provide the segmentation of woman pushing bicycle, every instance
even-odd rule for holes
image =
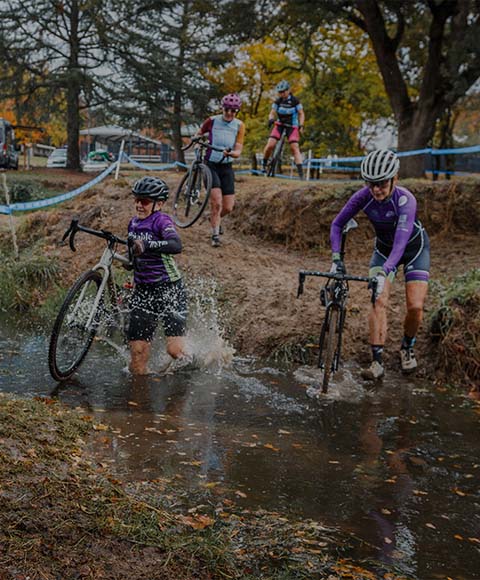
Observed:
[[[235,94],[228,94],[221,99],[222,114],[211,117],[204,121],[196,135],[199,136],[207,134],[209,143],[215,147],[223,149],[223,153],[210,149],[207,154],[207,164],[212,174],[212,187],[210,196],[211,204],[211,212],[210,219],[212,231],[211,243],[213,247],[220,247],[221,218],[232,212],[235,201],[234,173],[232,167],[232,159],[240,156],[242,152],[245,132],[245,124],[235,117],[241,106],[241,98]]]
[[[367,155],[361,163],[361,175],[367,184],[352,196],[332,222],[330,233],[332,253],[332,272],[345,272],[345,267],[340,258],[341,232],[345,224],[362,209],[374,227],[376,237],[374,249],[370,263],[369,277],[377,279],[376,303],[372,307],[369,318],[369,335],[372,353],[372,364],[361,372],[364,379],[373,380],[381,378],[385,373],[382,357],[387,331],[387,309],[391,288],[399,265],[403,264],[406,287],[406,306],[407,310],[404,322],[404,334],[400,350],[401,367],[403,372],[408,373],[416,369],[417,363],[413,349],[417,333],[423,318],[423,309],[428,287],[430,260],[430,247],[428,235],[416,215],[417,203],[413,194],[397,184],[400,163],[396,154],[390,150],[378,149]]]
[[[129,343],[131,356],[130,369],[133,374],[147,374],[152,341],[160,318],[165,332],[168,354],[175,359],[187,356],[184,336],[187,316],[187,297],[181,274],[176,265],[173,255],[182,252],[182,245],[171,217],[161,211],[169,193],[168,185],[161,179],[153,177],[144,177],[135,182],[132,190],[136,213],[128,225],[128,238],[133,256],[134,276],[135,286],[130,305],[130,322],[127,336]]]

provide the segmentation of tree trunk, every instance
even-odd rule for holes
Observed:
[[[79,5],[77,0],[71,1],[70,26],[70,50],[68,70],[66,78],[67,92],[67,168],[76,170],[80,170],[79,139],[80,121],[79,106],[79,101],[81,81],[81,73],[79,65],[79,55],[80,43],[78,35],[79,21]]]
[[[181,134],[182,116],[182,112],[181,95],[180,91],[176,91],[174,97],[173,113],[172,126],[172,138],[176,154],[177,161],[181,163],[185,163],[185,158],[184,151],[182,151],[183,144]]]

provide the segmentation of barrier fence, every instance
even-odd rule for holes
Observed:
[[[119,155],[119,159],[90,181],[72,191],[45,199],[27,202],[10,203],[7,187],[6,180],[3,181],[4,197],[7,203],[0,206],[0,214],[10,215],[15,211],[29,211],[39,209],[53,205],[72,199],[100,182],[115,170],[115,175],[117,179],[121,164],[125,162],[145,171],[160,171],[178,168],[187,168],[186,164],[176,161],[172,163],[157,165],[147,165],[127,155],[122,148]],[[480,152],[480,145],[468,147],[445,149],[440,150],[429,148],[405,152],[397,152],[398,157],[404,157],[418,155],[429,155],[430,160],[438,159],[427,171],[433,174],[462,175],[480,172],[480,156],[467,158],[462,161],[465,170],[460,170],[446,166],[451,160],[448,156],[463,155],[474,155]],[[313,158],[309,155],[304,164],[308,178],[312,179],[311,175],[315,171],[359,172],[362,156],[343,157],[331,156],[319,158]],[[265,175],[262,171],[254,169],[238,170],[237,174]],[[282,174],[276,176],[285,179],[299,179],[291,173],[290,175]],[[457,167],[462,164],[457,162]]]

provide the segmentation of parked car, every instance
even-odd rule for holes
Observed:
[[[110,163],[114,161],[115,159],[112,153],[104,150],[96,150],[89,153],[86,160],[82,165],[83,172],[99,172],[104,170],[109,167]]]
[[[57,148],[50,154],[47,160],[47,168],[66,168],[67,164],[67,148]]]
[[[16,143],[14,131],[12,124],[4,119],[0,118],[0,167],[7,168],[18,169],[19,159],[18,151],[20,150],[20,146]]]

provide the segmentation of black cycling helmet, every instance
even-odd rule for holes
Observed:
[[[169,191],[168,185],[162,179],[154,177],[146,176],[136,181],[132,189],[132,193],[135,197],[148,198],[154,201],[165,201],[168,199]]]

